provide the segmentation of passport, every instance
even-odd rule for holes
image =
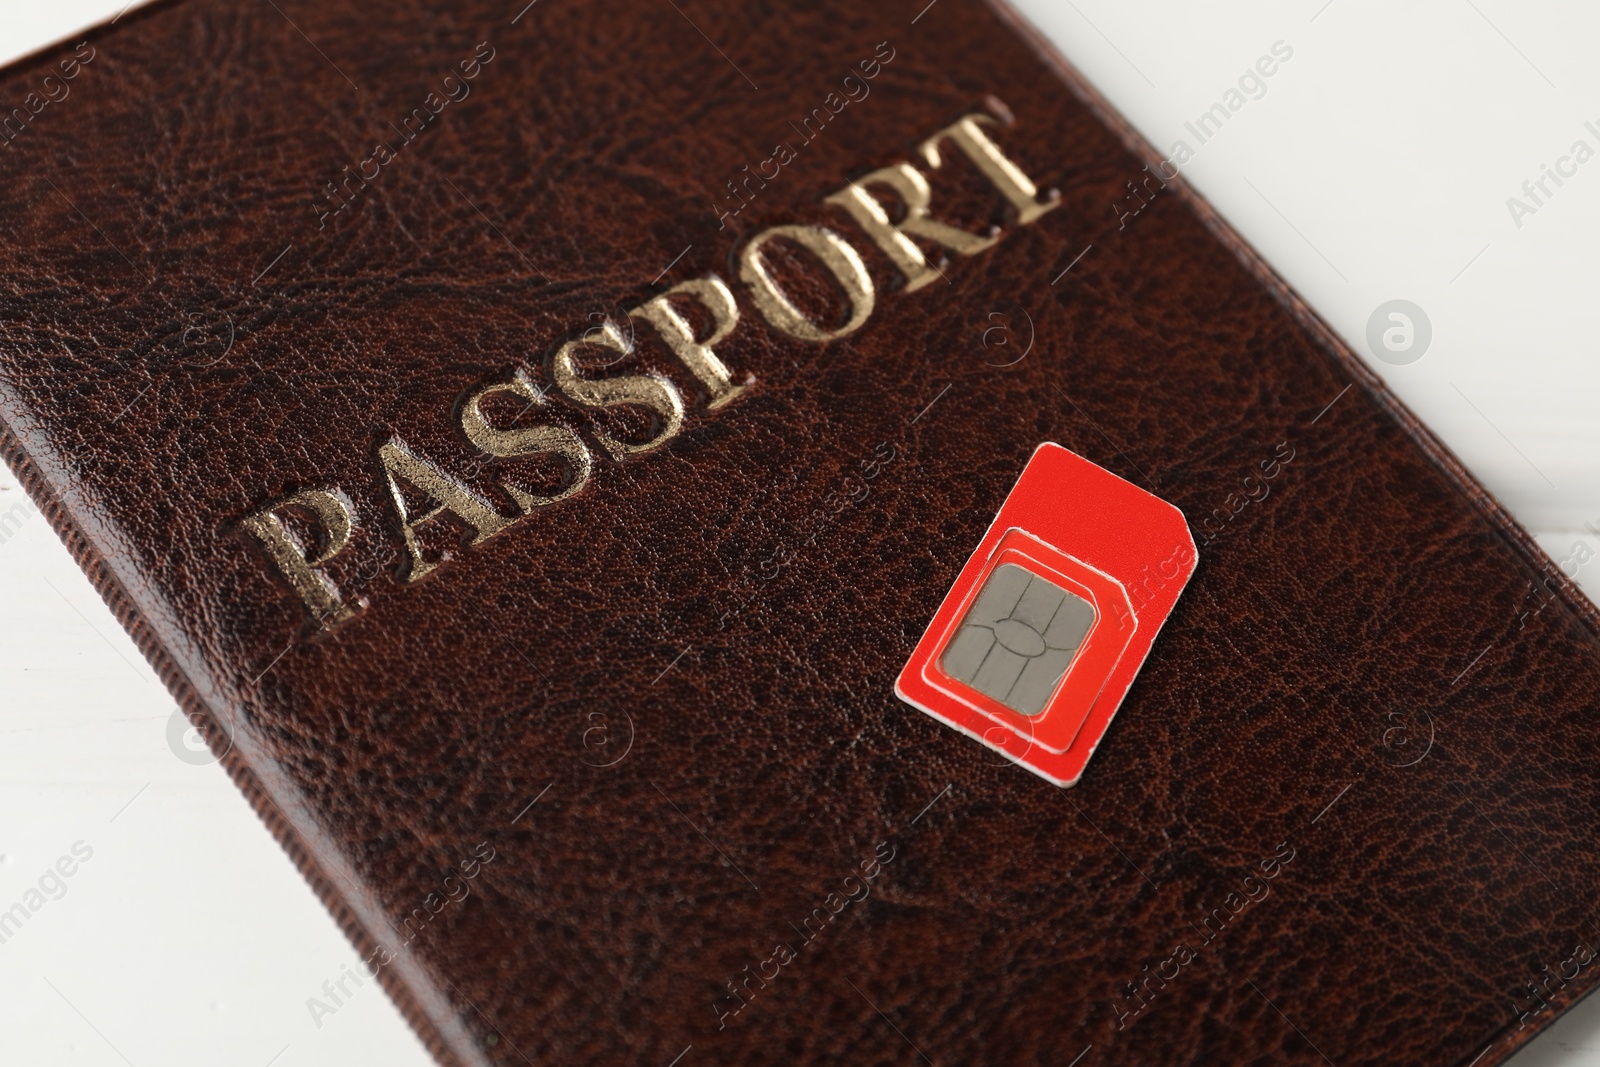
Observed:
[[[441,1064],[1225,1063],[1498,1064],[1594,986],[1596,613],[1504,510],[1148,144],[1011,11],[995,3],[739,5],[712,0],[572,4],[166,0],[0,72],[0,450],[239,786],[354,943],[363,964],[306,1001],[318,1020],[363,982],[380,982]],[[1076,480],[1036,477],[1042,457]]]

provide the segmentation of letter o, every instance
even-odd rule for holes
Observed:
[[[875,288],[864,262],[858,252],[838,233],[820,226],[784,225],[769,228],[756,235],[741,251],[741,280],[751,288],[755,304],[762,315],[774,328],[801,340],[825,342],[841,338],[861,328],[875,307]],[[827,330],[807,317],[778,286],[762,259],[761,252],[766,243],[775,238],[788,239],[808,250],[824,265],[848,296],[851,306],[850,318],[837,330]]]

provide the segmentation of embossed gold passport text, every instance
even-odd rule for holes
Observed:
[[[425,554],[417,531],[448,513],[470,528],[472,546],[502,533],[524,518],[582,492],[592,476],[596,450],[615,461],[659,449],[682,430],[686,415],[685,393],[670,379],[654,372],[591,377],[578,359],[588,345],[627,355],[633,342],[610,320],[558,348],[550,364],[554,391],[579,408],[637,407],[652,413],[653,433],[644,441],[625,441],[596,428],[585,434],[555,423],[498,427],[487,414],[484,402],[506,393],[536,412],[553,403],[524,367],[468,391],[456,407],[460,428],[472,445],[492,459],[556,456],[567,471],[563,488],[540,496],[506,483],[501,486],[518,511],[505,514],[465,480],[392,434],[378,444],[375,463],[403,550],[402,581],[423,579],[443,561]],[[800,341],[824,344],[859,331],[873,313],[878,294],[861,253],[846,235],[822,225],[775,225],[753,234],[737,252],[741,290],[760,317],[775,331]],[[1004,231],[975,233],[934,218],[930,182],[920,167],[903,161],[868,173],[824,199],[844,212],[905,278],[904,291],[913,293],[941,277],[924,244],[969,257],[993,247]],[[359,518],[347,492],[333,486],[307,489],[262,507],[243,521],[321,628],[350,618],[364,603],[326,576],[322,567],[348,547]],[[742,309],[734,288],[713,273],[677,285],[624,313],[652,328],[705,393],[707,411],[720,411],[755,383],[753,375],[736,373],[717,352],[739,327]],[[939,171],[950,147],[963,154],[1006,203],[1018,226],[1030,224],[1060,204],[1054,190],[1044,197],[989,133],[1001,123],[987,112],[974,112],[935,133],[918,146],[926,170]],[[831,279],[849,302],[841,324],[831,325],[803,309],[780,282],[765,254],[775,241],[799,248]],[[690,302],[700,306],[694,318],[711,323],[710,331],[699,330],[685,313]],[[426,508],[407,502],[426,497]]]

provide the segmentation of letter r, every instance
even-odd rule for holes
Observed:
[[[936,268],[930,267],[923,252],[907,235],[919,236],[967,257],[988,248],[998,240],[998,235],[980,236],[933,219],[929,215],[930,187],[925,177],[910,164],[903,163],[873,171],[827,198],[825,202],[845,209],[906,277],[906,291],[914,291],[941,277]],[[905,218],[898,224],[893,223],[881,204],[866,188],[876,185],[893,189],[905,206]]]

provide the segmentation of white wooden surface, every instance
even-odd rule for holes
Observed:
[[[1597,553],[1576,575],[1591,593],[1600,588],[1600,543],[1584,526],[1600,523],[1600,369],[1594,336],[1600,226],[1600,158],[1582,167],[1516,227],[1505,201],[1583,138],[1599,153],[1600,73],[1589,52],[1600,35],[1600,10],[1576,2],[1311,0],[1193,5],[1178,1],[1022,0],[1021,7],[1163,151],[1181,137],[1197,152],[1182,170],[1359,351],[1370,314],[1397,297],[1422,306],[1434,328],[1430,349],[1411,365],[1373,365],[1562,562]],[[0,912],[21,900],[77,841],[94,852],[0,948],[0,1062],[35,1065],[427,1064],[427,1057],[386,998],[370,983],[317,1026],[306,1004],[355,954],[218,766],[181,760],[167,741],[174,705],[8,472],[0,475],[0,854]],[[23,54],[123,10],[114,0],[61,0],[49,5],[0,0],[0,60]],[[1600,1067],[1600,998],[1567,1017],[1517,1059],[1517,1067]],[[1294,50],[1266,85],[1202,147],[1184,129],[1279,40]],[[938,7],[911,0],[900,48],[942,31]]]

